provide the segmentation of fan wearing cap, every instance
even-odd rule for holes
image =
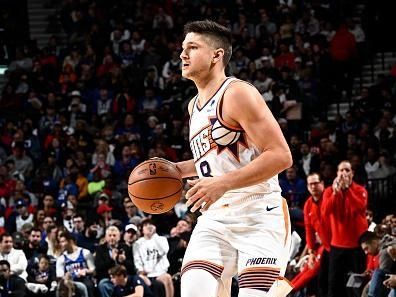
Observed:
[[[15,202],[16,215],[15,218],[15,230],[19,232],[24,224],[29,223],[33,224],[34,215],[28,212],[28,204],[22,197]],[[14,219],[10,216],[10,220]]]
[[[133,243],[137,240],[138,236],[138,229],[136,225],[134,224],[129,224],[125,226],[125,231],[123,237],[123,239],[125,243],[132,252]]]
[[[121,226],[121,222],[118,220],[113,218],[113,216],[112,212],[113,208],[109,206],[108,201],[103,199],[103,195],[102,198],[98,200],[99,205],[98,206],[96,210],[97,214],[98,214],[97,223],[97,231],[99,234],[103,234],[106,229],[110,226]]]
[[[85,112],[86,112],[86,105],[81,102],[81,98],[82,98],[80,91],[76,90],[75,90],[71,92],[69,96],[71,99],[71,103],[68,109],[69,111],[73,111],[73,108],[76,107],[78,108],[78,111]]]
[[[112,207],[111,207],[106,203],[101,203],[97,208],[97,214],[101,216],[106,215],[108,215],[108,218],[111,218],[111,215]],[[103,199],[104,197],[102,196],[101,198]]]
[[[123,237],[123,238],[126,248],[126,255],[133,259],[133,250],[134,244],[139,237],[139,233],[138,228],[135,224],[129,224],[125,227],[125,231]],[[146,285],[148,285],[153,292],[155,296],[163,296],[165,293],[165,287],[163,283],[155,279],[149,279],[145,276],[144,275],[140,275],[140,276],[144,281]]]

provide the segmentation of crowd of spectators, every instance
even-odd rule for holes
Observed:
[[[365,34],[359,24],[347,17],[340,19],[333,12],[340,8],[324,1],[251,1],[247,0],[223,1],[132,1],[54,0],[47,3],[57,9],[62,28],[68,37],[65,44],[52,35],[46,47],[38,48],[31,42],[17,49],[7,73],[8,80],[2,91],[0,101],[0,198],[1,258],[11,262],[10,271],[29,283],[28,289],[39,297],[74,289],[80,296],[109,296],[143,289],[145,296],[178,296],[177,281],[184,250],[196,218],[187,209],[182,200],[170,213],[149,218],[135,207],[127,195],[127,178],[133,168],[146,158],[161,157],[174,161],[190,159],[187,104],[196,91],[194,85],[180,76],[180,56],[183,25],[190,20],[210,18],[230,28],[234,37],[234,52],[228,70],[229,74],[250,82],[257,88],[273,112],[292,150],[294,165],[279,176],[283,196],[288,200],[293,226],[302,240],[300,251],[305,246],[303,205],[309,195],[306,180],[310,173],[318,172],[325,186],[331,186],[337,174],[337,165],[344,159],[350,160],[356,183],[367,186],[371,178],[387,178],[395,174],[396,124],[395,80],[391,74],[379,78],[372,87],[352,90],[352,81],[357,65],[365,56]],[[342,96],[351,98],[351,108],[344,117],[338,115],[334,121],[328,121],[326,115],[327,105]],[[161,269],[152,271],[152,263],[143,264],[140,253],[151,252],[153,259],[162,259]],[[2,254],[17,253],[21,248],[24,254],[15,256],[18,262],[13,262]],[[376,220],[382,219],[383,212],[371,205]],[[56,287],[57,281],[66,273],[66,277]],[[142,278],[129,278],[137,272]]]

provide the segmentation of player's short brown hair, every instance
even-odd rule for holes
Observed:
[[[184,35],[187,35],[189,33],[196,33],[204,35],[210,38],[216,48],[221,48],[224,50],[224,54],[223,61],[225,67],[228,64],[231,58],[232,54],[232,32],[228,28],[217,23],[213,21],[207,20],[200,21],[195,21],[187,23],[184,27]]]

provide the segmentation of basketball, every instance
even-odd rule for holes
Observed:
[[[230,145],[236,142],[239,138],[241,134],[241,133],[236,131],[232,131],[223,127],[219,121],[216,121],[212,128],[211,135],[212,133],[212,138],[215,143],[219,145],[224,146]]]
[[[163,159],[150,159],[138,165],[131,173],[128,180],[128,190],[129,196],[137,208],[147,213],[154,214],[158,214],[166,212],[173,208],[176,203],[180,200],[182,192],[183,184],[180,172],[173,163]]]

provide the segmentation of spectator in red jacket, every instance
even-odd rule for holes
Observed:
[[[356,42],[355,38],[353,34],[349,32],[348,27],[344,24],[339,27],[339,28],[330,42],[330,54],[333,60],[340,62],[345,62],[355,57],[357,48],[356,47]]]
[[[362,273],[365,268],[365,255],[359,247],[359,237],[369,228],[365,216],[367,208],[367,191],[361,186],[353,182],[353,170],[349,161],[341,161],[338,166],[337,175],[333,182],[332,186],[327,188],[323,195],[323,211],[328,218],[330,223],[331,235],[329,262],[329,279],[328,296],[332,297],[347,296],[346,287],[347,277],[349,272]]]
[[[295,292],[306,286],[314,277],[318,275],[318,296],[327,296],[328,262],[328,257],[330,249],[330,230],[329,225],[323,214],[321,209],[323,201],[324,183],[321,177],[318,173],[310,173],[307,178],[307,186],[308,190],[311,195],[306,201],[304,205],[304,219],[306,239],[309,257],[307,264],[301,271],[292,281]]]
[[[286,67],[290,69],[294,70],[296,65],[295,62],[295,55],[291,52],[290,52],[288,47],[286,43],[281,43],[279,47],[279,54],[275,59],[275,67],[279,69],[283,68],[281,67]]]
[[[335,80],[336,84],[340,90],[345,90],[350,95],[352,84],[352,73],[356,62],[357,54],[357,49],[355,37],[350,31],[349,33],[348,27],[343,23],[339,28],[330,42],[329,52],[331,57],[333,61],[333,65],[335,73]]]

